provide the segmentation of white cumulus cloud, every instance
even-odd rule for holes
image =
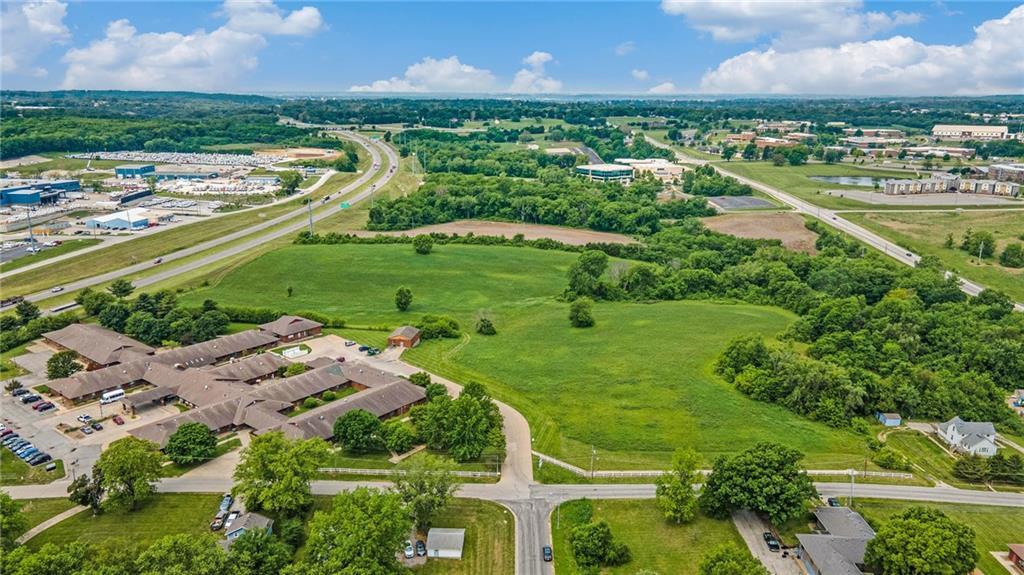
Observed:
[[[489,70],[478,68],[461,62],[455,55],[441,59],[428,57],[408,67],[402,77],[395,77],[385,80],[379,80],[367,85],[355,85],[348,89],[354,92],[478,92],[491,90],[494,86],[495,77]]]
[[[523,64],[528,65],[516,73],[508,92],[523,94],[552,93],[561,91],[563,82],[546,75],[546,64],[554,60],[553,55],[547,52],[536,51],[523,59]]]
[[[678,91],[675,85],[671,82],[663,82],[649,89],[647,93],[654,94],[670,94],[677,93]]]
[[[717,41],[754,41],[766,38],[772,41],[773,47],[790,49],[826,45],[835,45],[845,42],[867,39],[897,26],[918,23],[921,19],[920,14],[897,11],[889,13],[877,11],[864,11],[863,0],[662,0],[662,10],[668,14],[684,16],[688,24],[695,29],[708,33]]]
[[[845,43],[836,47],[821,47],[786,51],[772,47],[764,50],[751,50],[722,62],[716,69],[706,72],[701,81],[701,90],[714,93],[841,94],[859,95],[984,94],[1024,92],[1024,6],[1016,6],[1004,17],[987,21],[976,27],[974,40],[962,45],[925,44],[909,37],[897,36],[881,40]]]
[[[617,56],[624,56],[631,53],[635,51],[636,47],[634,41],[626,41],[621,43],[616,46],[614,51]]]
[[[641,81],[649,79],[649,74],[647,70],[641,69],[633,69],[631,72],[632,77],[637,80],[641,80]]]
[[[228,17],[227,26],[233,30],[268,35],[293,35],[308,36],[320,30],[324,25],[318,8],[307,6],[294,10],[287,14],[275,5],[272,0],[225,0],[223,8]]]
[[[47,75],[47,70],[41,67],[35,66],[36,59],[53,44],[63,43],[69,40],[71,35],[69,30],[63,21],[67,11],[67,3],[51,0],[22,2],[4,2],[0,14],[0,69],[3,73],[14,74],[25,74],[39,77]]]
[[[239,1],[227,0],[221,13],[228,18],[226,23],[210,32],[201,28],[188,33],[174,31],[141,33],[125,18],[108,23],[104,37],[93,41],[86,46],[69,50],[62,60],[68,65],[63,82],[63,88],[76,89],[84,88],[207,91],[234,87],[238,78],[258,67],[258,54],[267,44],[266,35],[309,35],[322,28],[323,24],[317,8],[305,7],[285,13],[268,0]]]

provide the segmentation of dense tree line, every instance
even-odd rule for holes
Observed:
[[[96,317],[102,326],[129,336],[151,345],[160,345],[167,341],[185,345],[209,340],[226,332],[230,319],[228,315],[218,309],[216,303],[209,299],[199,308],[187,308],[178,305],[177,294],[170,290],[161,290],[152,294],[143,292],[131,301],[123,299],[129,294],[122,292],[120,297],[113,293],[100,292],[87,288],[78,293],[76,300],[88,314]],[[112,292],[120,285],[116,282],[110,287]]]
[[[398,230],[468,218],[489,219],[570,226],[630,234],[650,234],[662,229],[661,219],[714,215],[704,199],[680,200],[659,203],[655,200],[662,185],[652,178],[640,179],[628,187],[613,183],[601,184],[572,177],[560,170],[553,170],[536,180],[526,180],[503,177],[468,176],[456,174],[437,174],[430,176],[419,190],[407,196],[377,202],[371,209],[368,228],[374,230]]]
[[[740,182],[734,178],[722,175],[709,163],[684,173],[682,180],[682,192],[700,196],[749,196],[753,194],[753,189],[748,185]]]
[[[449,132],[441,132],[433,130],[406,130],[394,139],[403,158],[414,152],[420,163],[428,173],[452,173],[533,178],[538,176],[545,167],[566,168],[574,166],[577,158],[571,155],[550,155],[537,150],[503,148],[492,142],[501,141],[503,131],[491,129],[484,133],[472,133],[462,136]]]

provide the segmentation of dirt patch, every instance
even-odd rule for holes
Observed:
[[[0,169],[8,169],[20,166],[26,166],[50,161],[50,158],[36,155],[27,156],[0,161]]]
[[[510,238],[521,233],[527,240],[547,238],[571,245],[584,245],[588,243],[608,243],[623,244],[638,243],[626,235],[581,229],[546,225],[464,220],[422,227],[404,231],[388,232],[356,231],[355,235],[366,237],[377,235],[415,235],[427,233],[437,233],[465,235],[471,233],[476,235],[499,236]]]
[[[277,155],[286,156],[292,159],[314,159],[318,158],[329,159],[341,155],[338,151],[329,149],[311,148],[289,148],[285,149],[266,149],[253,151],[255,155]]]
[[[817,235],[806,228],[804,219],[795,213],[760,213],[740,214],[734,213],[701,219],[707,228],[717,232],[728,234],[743,238],[760,239],[780,239],[784,247],[796,251],[800,251],[812,254],[817,253],[814,246]]]

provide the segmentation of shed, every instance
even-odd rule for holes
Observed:
[[[411,348],[417,345],[420,341],[421,333],[419,329],[412,326],[405,325],[398,328],[391,333],[388,338],[388,345],[398,347]]]
[[[1024,544],[1008,544],[1008,559],[1012,564],[1023,572],[1024,572]]]
[[[428,531],[427,542],[427,556],[433,558],[461,559],[465,537],[465,529],[445,528],[432,528]]]
[[[273,520],[265,516],[258,513],[247,512],[241,514],[232,524],[225,534],[229,542],[235,540],[247,531],[254,530],[264,530],[269,533],[272,529],[273,524]]]
[[[888,427],[896,427],[900,425],[902,421],[899,413],[890,413],[878,412],[876,415],[877,420],[885,426]]]

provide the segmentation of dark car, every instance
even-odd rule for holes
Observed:
[[[39,453],[29,460],[28,463],[32,466],[36,466],[51,460],[52,458],[49,454],[45,453]]]
[[[122,425],[125,423],[124,422],[123,418],[119,415],[115,415],[112,419],[116,425]]]
[[[835,497],[830,497],[828,498],[827,499],[827,503],[829,507],[841,507],[841,502]]]
[[[53,403],[49,402],[45,402],[45,403],[38,407],[37,409],[40,413],[47,412],[47,411],[55,409],[55,405]]]
[[[2,431],[0,431],[0,438],[5,438],[9,435],[13,434],[15,432],[11,429],[5,429]]]
[[[90,426],[95,430],[99,431],[103,430],[103,426],[98,422],[92,422]]]
[[[21,387],[23,388],[18,388],[12,391],[10,395],[17,397],[17,396],[21,396],[29,393],[29,389],[25,388]]]
[[[22,397],[20,401],[24,404],[28,404],[36,402],[41,400],[42,398],[41,396],[34,394],[30,394]]]
[[[553,561],[553,552],[551,546],[544,546],[542,549],[542,554],[544,562],[549,562]]]
[[[427,552],[425,543],[421,540],[417,540],[415,543],[415,547],[416,555],[421,557],[426,556]]]
[[[54,403],[47,401],[43,401],[34,405],[33,408],[35,410],[46,410],[43,408],[50,408],[54,407]]]
[[[213,520],[210,525],[211,531],[216,531],[221,529],[224,525],[224,521],[227,515],[228,511],[220,510],[215,516]]]
[[[19,435],[15,434],[4,438],[2,445],[6,447],[11,445],[20,440],[21,438]]]
[[[782,548],[779,542],[772,533],[768,532],[764,532],[763,537],[770,551],[777,552]]]
[[[343,344],[347,347],[350,347],[357,344],[353,341],[347,341]]]
[[[363,352],[364,352],[370,349],[369,346],[365,345],[361,345],[358,347],[358,351]]]

